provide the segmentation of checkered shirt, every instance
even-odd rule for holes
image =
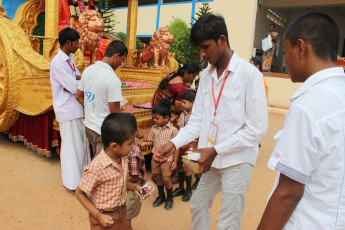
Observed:
[[[128,165],[128,161],[125,156],[122,159],[122,167],[123,171],[119,170],[117,163],[112,161],[110,157],[102,150],[88,166],[85,166],[83,176],[80,182],[79,187],[84,192],[89,195],[90,199],[95,206],[99,209],[105,209],[119,207],[125,204],[127,199],[127,185]]]
[[[155,125],[152,127],[148,137],[148,141],[152,141],[153,143],[153,147],[152,151],[154,154],[156,150],[166,144],[173,138],[177,135],[178,131],[169,120],[169,123],[165,126],[162,128],[156,125]],[[174,157],[174,153],[167,158],[168,163],[169,162],[173,161]]]
[[[128,160],[129,176],[134,176],[138,175],[139,177],[139,179],[137,183],[141,186],[143,186],[144,185],[146,181],[146,177],[145,160],[144,156],[143,156],[141,151],[137,144],[135,143],[130,153],[127,157]]]
[[[188,121],[191,114],[191,110],[190,112],[183,111],[180,115],[177,125],[181,128],[180,129],[186,126]]]

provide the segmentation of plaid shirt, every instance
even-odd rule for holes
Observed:
[[[180,129],[186,126],[187,123],[191,114],[191,110],[190,112],[183,111],[180,115],[177,125],[181,128]]]
[[[98,156],[87,166],[85,166],[83,176],[79,185],[79,188],[87,194],[89,195],[90,199],[95,206],[99,209],[106,209],[110,208],[119,207],[125,204],[127,199],[127,185],[128,165],[128,161],[126,158],[122,158],[122,167],[123,171],[119,170],[117,163],[112,161],[112,159],[102,150]]]
[[[152,141],[153,143],[153,147],[152,151],[154,154],[156,150],[166,144],[173,138],[177,135],[178,131],[172,124],[170,121],[169,121],[167,125],[162,128],[156,125],[155,125],[152,127],[148,137],[148,141]],[[169,162],[173,161],[174,157],[174,153],[167,158],[168,163]]]
[[[145,160],[144,156],[143,156],[141,151],[137,144],[135,143],[130,153],[127,157],[128,161],[129,172],[129,176],[134,176],[138,175],[139,177],[139,179],[137,183],[141,186],[143,186],[144,185],[146,181],[146,177]]]

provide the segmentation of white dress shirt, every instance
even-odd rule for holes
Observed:
[[[286,117],[283,130],[279,131],[274,138],[278,140],[268,163],[268,167],[277,171],[277,177],[272,192],[276,189],[281,173],[298,182],[305,185],[303,196],[284,228],[289,230],[324,229],[345,230],[345,76],[343,68],[336,67],[320,71],[309,77],[294,94],[291,99],[291,105]]]
[[[50,67],[50,75],[51,85],[53,96],[53,105],[56,118],[57,122],[62,122],[69,121],[74,119],[83,117],[83,108],[76,99],[77,88],[79,82],[75,77],[80,74],[75,64],[73,56],[69,55],[68,57],[62,50],[59,50],[57,54],[51,62]],[[69,61],[70,65],[66,62]],[[63,89],[65,88],[68,92]]]
[[[219,168],[224,168],[247,162],[255,166],[257,157],[259,140],[264,136],[267,130],[268,123],[267,104],[265,91],[262,74],[253,66],[248,62],[240,58],[234,52],[227,69],[218,80],[216,67],[210,66],[203,71],[193,108],[191,116],[186,127],[180,130],[179,134],[172,141],[177,149],[199,137],[198,148],[212,147],[213,146],[207,139],[211,121],[219,127],[214,146],[218,154],[213,162],[212,167]],[[215,108],[212,93],[212,78],[214,82],[215,99],[217,100],[221,86],[228,71],[229,75],[224,87],[219,103],[216,117],[214,116]]]
[[[106,63],[98,60],[95,64],[90,66],[84,70],[83,75],[78,87],[79,90],[84,92],[85,126],[101,135],[101,126],[106,116],[110,114],[110,111],[108,102],[121,102],[123,99],[121,91],[121,82],[110,65]]]

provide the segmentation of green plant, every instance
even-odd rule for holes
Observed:
[[[170,52],[175,53],[175,58],[179,60],[181,63],[185,63],[190,60],[189,49],[190,51],[189,40],[189,34],[190,32],[186,22],[185,22],[181,19],[175,19],[175,20],[171,22],[171,24],[167,26],[171,34],[175,35],[175,40],[170,46]]]
[[[115,34],[115,27],[118,22],[116,18],[115,11],[110,9],[115,7],[115,1],[111,0],[97,0],[99,1],[94,1],[94,3],[96,7],[97,12],[100,14],[105,24],[105,27],[104,32],[111,34]]]
[[[192,60],[199,59],[198,62],[202,68],[206,68],[207,66],[207,62],[203,60],[203,59],[199,57],[199,51],[197,47],[191,47],[190,52],[190,59]],[[197,17],[198,18],[193,17],[194,21],[196,21],[202,16],[206,14],[212,13],[211,9],[209,5],[209,3],[205,2],[207,3],[202,3],[202,7],[199,7],[199,12],[196,13]],[[193,24],[190,25],[193,26]]]
[[[126,44],[127,42],[127,37],[126,33],[122,32],[116,32],[118,33],[113,34]],[[136,49],[138,50],[142,49],[141,47],[142,43],[137,37],[136,42]]]

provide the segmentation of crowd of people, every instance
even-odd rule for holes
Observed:
[[[249,62],[240,58],[230,46],[227,28],[223,17],[212,14],[207,14],[200,17],[192,27],[190,38],[191,45],[198,47],[200,56],[210,64],[202,73],[200,80],[194,82],[196,90],[188,89],[201,69],[194,62],[187,63],[163,79],[154,95],[152,112],[153,126],[147,139],[153,144],[152,171],[159,195],[152,204],[155,208],[164,204],[165,210],[172,210],[175,196],[182,196],[182,201],[189,202],[192,215],[191,230],[210,229],[210,209],[217,193],[222,191],[221,208],[217,225],[217,229],[241,229],[241,219],[245,204],[247,190],[259,150],[259,141],[265,136],[268,126],[267,98],[261,63],[254,58]],[[277,142],[267,166],[278,173],[276,181],[259,225],[257,229],[345,229],[345,78],[344,69],[337,67],[336,63],[339,40],[339,29],[333,19],[323,13],[310,12],[300,16],[289,25],[284,36],[285,66],[293,82],[304,82],[291,98],[291,105],[285,119],[284,128],[275,135]],[[145,160],[135,140],[139,130],[134,116],[129,113],[121,113],[120,106],[122,99],[121,82],[114,72],[122,63],[128,52],[122,41],[112,41],[107,48],[104,58],[86,69],[81,77],[71,54],[77,51],[79,35],[74,29],[66,28],[59,33],[60,50],[51,63],[51,78],[54,109],[59,123],[62,142],[61,151],[61,167],[64,188],[75,192],[76,197],[89,213],[90,229],[132,229],[130,220],[139,215],[142,201],[148,194],[144,187],[146,180]],[[181,158],[189,150],[200,153],[200,171],[197,176],[196,191],[192,194],[192,171],[183,165]],[[171,175],[174,170],[178,171],[179,187],[173,192]],[[90,141],[94,155],[92,161],[88,145]],[[83,107],[85,111],[85,122],[83,123]],[[276,37],[272,28],[271,37]]]

